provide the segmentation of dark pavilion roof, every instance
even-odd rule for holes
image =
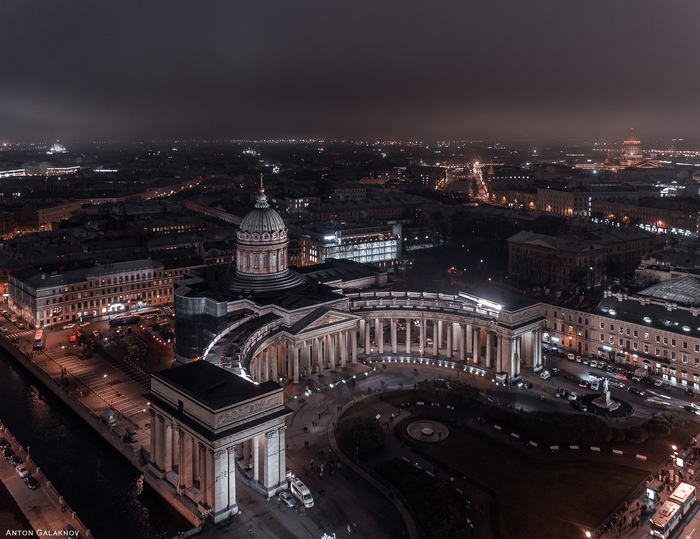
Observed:
[[[190,396],[205,406],[215,411],[252,399],[257,398],[281,389],[280,385],[272,381],[256,384],[205,361],[197,361],[154,373],[152,377],[158,379]]]

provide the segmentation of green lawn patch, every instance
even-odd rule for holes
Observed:
[[[336,439],[349,451],[354,452],[360,457],[364,457],[381,449],[384,445],[385,433],[376,420],[377,410],[361,401],[349,408],[342,416],[335,431]]]

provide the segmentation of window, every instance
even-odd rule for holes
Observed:
[[[568,316],[569,321],[570,323],[573,319],[573,317],[570,313]]]
[[[649,346],[648,344],[644,344],[643,350],[645,354],[648,354],[649,352]]]
[[[668,345],[668,337],[664,337],[663,339],[663,343],[664,345]]]
[[[671,344],[674,347],[676,347],[676,340],[674,339],[672,339]]]
[[[660,337],[661,336],[657,335],[655,337],[656,342],[659,343],[661,342]]]
[[[636,339],[638,336],[638,331],[636,330],[633,331],[633,335]]]
[[[638,344],[637,342],[633,342],[633,350],[637,351],[638,349]]]
[[[600,327],[603,331],[605,327],[605,326],[604,322],[602,322],[600,323]]]
[[[687,350],[688,348],[688,343],[686,342],[682,342],[682,348],[683,350]]]
[[[589,325],[589,319],[586,318],[584,321],[584,325]]]
[[[624,341],[621,337],[619,340],[619,346],[622,347],[624,342]]]
[[[624,329],[621,325],[619,328],[619,334],[622,334],[620,335],[624,334]]]
[[[614,325],[612,324],[610,324],[610,331],[613,332],[614,330]]]
[[[626,335],[629,336],[630,334],[630,330],[628,327],[626,330]]]
[[[661,355],[661,349],[657,347],[655,349],[655,354],[657,357]]]
[[[646,332],[644,334],[644,340],[649,340],[649,334],[650,333]],[[700,351],[699,349],[698,351]]]
[[[614,344],[614,336],[611,335],[609,338],[609,340],[610,344]]]
[[[578,324],[582,324],[582,317],[579,316],[578,319]]]
[[[687,364],[688,362],[688,355],[683,353],[681,357],[682,363]]]

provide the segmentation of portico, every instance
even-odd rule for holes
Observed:
[[[254,484],[267,498],[288,487],[285,476],[286,466],[285,417],[293,413],[283,404],[282,387],[271,381],[255,384],[207,362],[199,361],[176,367],[153,374],[149,398],[151,402],[151,451],[149,467],[153,473],[173,484],[178,494],[186,496],[197,503],[201,514],[212,514],[216,523],[238,512],[236,496],[236,465],[240,459],[247,468],[252,467]]]

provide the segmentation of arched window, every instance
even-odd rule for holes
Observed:
[[[260,257],[256,256],[254,258],[254,268],[259,268],[259,258]]]
[[[271,261],[271,265],[272,267],[276,267],[277,265],[277,256],[276,254],[272,254]]]
[[[246,268],[250,268],[250,255],[246,255]]]
[[[263,268],[268,268],[268,258],[267,256],[263,256]]]

